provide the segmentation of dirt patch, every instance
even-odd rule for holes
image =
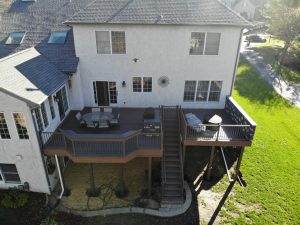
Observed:
[[[245,205],[237,202],[234,202],[234,204],[242,213],[246,212],[253,211],[259,212],[264,210],[262,206],[258,204],[249,205]]]
[[[197,197],[199,209],[200,224],[208,224],[218,206],[220,201],[222,198],[222,194],[220,193],[214,192],[210,190],[201,190],[201,191]],[[215,221],[215,224],[219,224],[220,223],[220,219],[218,216]]]

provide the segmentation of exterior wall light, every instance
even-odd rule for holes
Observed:
[[[122,81],[122,87],[125,88],[126,86],[126,82],[124,81]]]

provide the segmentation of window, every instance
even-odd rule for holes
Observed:
[[[184,96],[183,100],[186,102],[218,102],[220,99],[221,92],[222,86],[223,81],[185,81]]]
[[[112,32],[106,31],[96,31],[96,39],[97,53],[100,54],[125,54],[126,52],[125,32],[121,31],[110,31]]]
[[[49,102],[50,110],[52,119],[54,119],[56,115],[55,112],[54,105],[53,96],[49,96],[48,100]]]
[[[43,131],[44,129],[43,125],[42,120],[41,114],[39,108],[35,108],[34,111],[35,116],[38,129],[40,130],[38,131]]]
[[[24,38],[25,34],[25,32],[14,32],[10,34],[6,41],[6,44],[10,45],[14,45],[21,44]]]
[[[219,47],[220,43],[221,33],[214,33],[196,32],[192,32],[191,35],[190,54],[191,55],[218,55],[219,53]]]
[[[6,183],[21,183],[21,181],[15,164],[0,164],[0,177],[2,173],[3,178]],[[1,177],[0,179],[1,181]]]
[[[220,97],[222,85],[222,81],[211,81],[209,96],[209,100],[207,101],[211,101],[218,102],[220,99]]]
[[[152,78],[150,77],[143,77],[143,92],[152,92]]]
[[[219,33],[207,33],[206,44],[205,51],[205,55],[218,55],[219,51],[219,47],[221,34]]]
[[[65,112],[68,110],[69,106],[68,105],[68,101],[66,91],[65,85],[61,90],[62,92],[62,97],[63,107]]]
[[[203,55],[204,50],[205,38],[205,33],[196,32],[192,32],[191,35],[191,41],[190,54],[193,55]]]
[[[152,92],[152,78],[150,77],[133,77],[133,92]]]
[[[185,81],[184,97],[184,101],[194,101],[195,97],[195,95],[196,83],[198,82],[194,81]]]
[[[48,119],[48,118],[46,110],[45,103],[42,103],[41,105],[41,109],[43,121],[44,122],[44,126],[46,129],[49,124]]]
[[[140,77],[133,77],[133,92],[142,92],[142,78]]]
[[[109,82],[109,93],[110,103],[113,104],[117,104],[117,91],[116,82]]]
[[[11,138],[10,135],[6,121],[4,114],[5,113],[0,113],[0,134],[2,139],[9,139]]]
[[[112,31],[111,33],[112,47],[112,53],[115,54],[124,54],[126,53],[125,36],[125,32],[116,31]]]
[[[13,113],[13,115],[15,122],[18,134],[20,139],[29,139],[28,132],[26,126],[26,124],[25,119],[23,113]]]
[[[48,42],[48,44],[64,44],[66,40],[67,34],[67,32],[51,32]]]
[[[196,97],[196,101],[207,101],[208,92],[209,86],[209,81],[198,81],[197,92]]]

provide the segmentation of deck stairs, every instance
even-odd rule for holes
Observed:
[[[181,147],[179,131],[179,107],[162,107],[163,133],[163,146],[162,169],[162,188],[161,203],[162,207],[170,207],[183,204],[184,199],[183,186],[183,166],[181,152]]]

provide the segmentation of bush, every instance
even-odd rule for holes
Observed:
[[[45,219],[45,221],[44,219],[40,225],[60,225],[60,223],[56,222],[54,218],[49,217]]]
[[[6,208],[18,208],[22,207],[27,204],[28,200],[28,196],[27,193],[23,193],[21,192],[17,189],[10,189],[4,196],[1,202],[1,205]]]

